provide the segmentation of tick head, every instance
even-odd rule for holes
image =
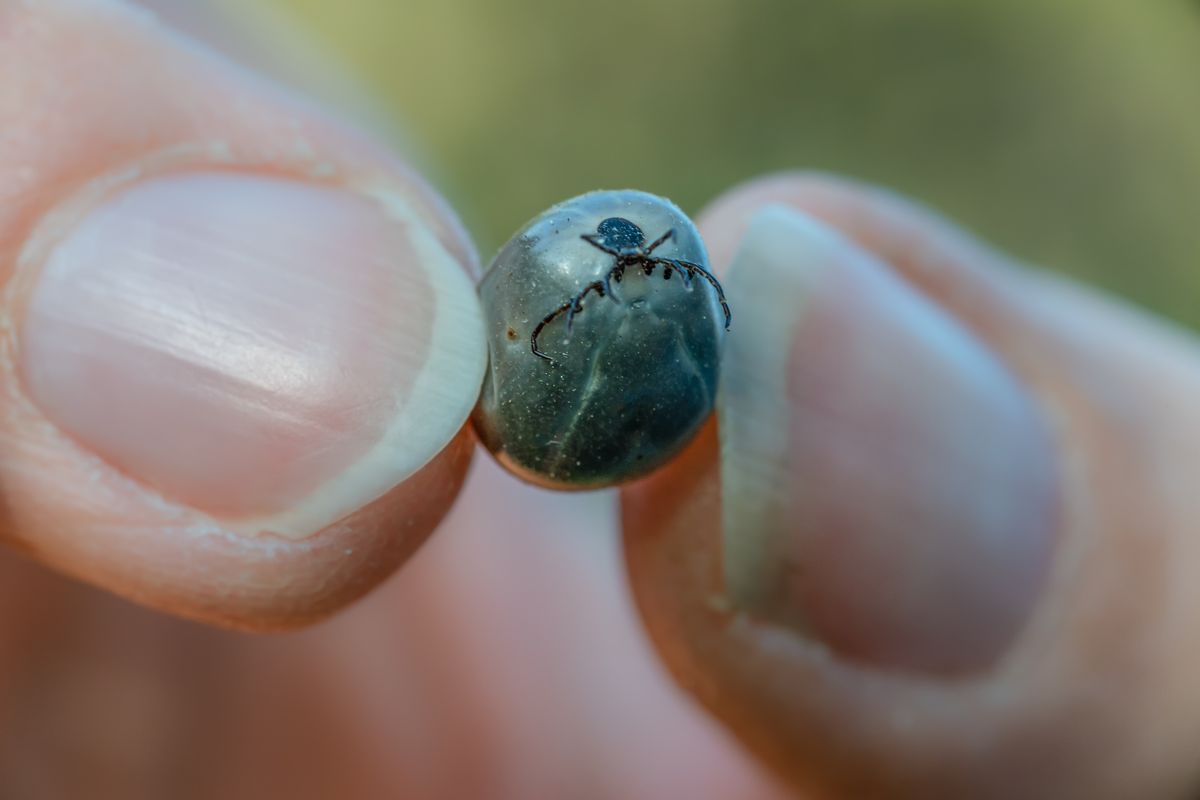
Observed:
[[[600,222],[597,228],[597,238],[609,248],[622,254],[640,253],[645,245],[645,236],[642,230],[634,223],[624,218],[618,217],[611,217]]]

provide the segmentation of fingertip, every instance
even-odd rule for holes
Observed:
[[[44,562],[120,594],[177,614],[245,628],[289,627],[319,617],[360,595],[396,568],[435,527],[460,487],[474,443],[465,421],[476,399],[486,357],[473,281],[478,262],[460,224],[435,191],[381,148],[287,94],[236,68],[117,3],[48,2],[21,9],[16,21],[39,30],[0,55],[22,68],[1,71],[0,124],[8,134],[0,152],[14,200],[0,211],[0,258],[6,271],[0,424],[9,443],[0,471],[9,514],[0,535]],[[23,101],[42,96],[34,115]]]
[[[997,747],[996,764],[971,763],[957,738],[990,688],[1009,685],[1042,629],[1034,624],[1057,548],[1058,468],[1043,417],[1018,377],[970,330],[842,232],[780,200],[780,185],[760,185],[713,205],[702,223],[725,262],[725,288],[743,323],[730,333],[718,404],[719,418],[678,462],[624,492],[622,516],[632,587],[651,635],[673,672],[755,751],[796,785],[855,796],[958,794],[1009,757],[1026,708],[1018,702],[977,719],[977,733]]]
[[[762,273],[749,322],[751,343],[775,318],[793,322],[759,348],[801,370],[784,383],[750,369],[764,360],[733,347],[735,391],[766,398],[757,417],[733,402],[747,447],[731,441],[728,412],[689,457],[624,492],[622,516],[632,588],[649,631],[672,672],[754,751],[796,787],[839,796],[1022,796],[1087,797],[1184,796],[1196,786],[1188,750],[1200,719],[1189,685],[1197,659],[1194,501],[1176,479],[1194,473],[1198,367],[1196,341],[1080,287],[1034,277],[935,215],[889,193],[815,177],[786,175],[737,190],[713,205],[702,219],[732,298],[738,295],[743,254],[770,258],[768,242],[744,243],[746,230],[762,238],[761,217],[805,213],[794,232],[829,226],[819,240],[857,254],[831,270],[803,266],[816,240],[782,237],[781,261],[799,274]],[[780,474],[802,475],[751,508],[731,514],[730,482],[770,488]],[[730,524],[783,518],[801,538],[778,538]],[[798,424],[752,426],[800,400]],[[765,573],[729,557],[740,546],[767,555]],[[733,475],[730,449],[754,455]],[[799,600],[791,615],[779,613],[779,598]],[[740,576],[753,592],[731,592]]]
[[[334,523],[300,541],[268,534],[254,537],[214,528],[183,543],[172,541],[174,531],[163,528],[126,532],[133,563],[93,557],[57,566],[89,582],[99,583],[116,593],[171,614],[222,627],[251,632],[279,632],[307,626],[332,615],[370,592],[404,565],[430,537],[453,506],[465,482],[476,447],[473,434],[465,427],[436,457],[401,484]],[[108,545],[122,550],[121,533],[113,532]],[[158,575],[162,579],[147,588],[144,575]],[[69,542],[65,549],[73,558],[80,550]],[[181,565],[188,565],[181,578]]]

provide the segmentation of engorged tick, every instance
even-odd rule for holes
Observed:
[[[620,302],[612,290],[612,283],[620,283],[628,269],[640,269],[646,277],[651,276],[655,267],[662,266],[664,280],[669,280],[673,271],[678,272],[688,289],[697,274],[706,280],[715,290],[723,312],[725,329],[730,329],[731,313],[719,281],[701,265],[678,258],[667,258],[653,255],[654,251],[676,235],[672,227],[647,246],[644,231],[634,223],[622,217],[609,217],[600,222],[595,233],[581,235],[582,239],[594,247],[615,257],[614,264],[603,278],[588,284],[581,291],[545,316],[534,328],[531,335],[531,348],[533,355],[552,364],[553,360],[538,348],[538,338],[543,329],[562,314],[566,314],[567,331],[571,330],[574,318],[583,308],[583,301],[589,293],[594,292],[600,297],[608,296],[615,302]]]
[[[570,490],[595,489],[635,480],[674,459],[710,419],[717,397],[729,309],[722,288],[710,272],[707,250],[693,222],[670,200],[637,190],[598,190],[565,200],[529,220],[496,252],[479,285],[480,308],[484,315],[489,360],[472,420],[480,441],[502,466],[520,478],[543,487]]]

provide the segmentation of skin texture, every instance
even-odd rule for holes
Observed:
[[[822,177],[784,176],[750,185],[713,205],[701,221],[718,266],[725,264],[750,209],[781,202],[833,223],[953,314],[1003,357],[1051,413],[1064,477],[1060,553],[1033,618],[1004,660],[965,679],[943,681],[867,668],[825,655],[797,632],[711,602],[724,593],[716,518],[721,504],[714,428],[708,429],[678,462],[625,493],[623,521],[634,590],[652,635],[676,676],[794,785],[837,796],[1017,796],[1078,797],[1185,796],[1195,776],[1190,754],[1200,733],[1191,667],[1199,652],[1196,585],[1180,577],[1197,556],[1193,522],[1200,510],[1183,477],[1195,469],[1197,419],[1193,399],[1200,385],[1194,344],[1181,333],[1073,287],[1027,273],[936,218],[887,193]]]
[[[768,203],[800,209],[841,231],[874,266],[938,309],[1008,368],[1049,420],[1062,505],[1052,569],[1032,598],[1029,619],[997,658],[956,673],[888,666],[881,647],[816,646],[793,626],[736,613],[723,601],[718,431],[710,425],[676,464],[625,493],[619,519],[607,496],[558,496],[519,485],[482,459],[459,495],[472,446],[465,432],[396,489],[298,544],[234,536],[201,543],[164,521],[179,513],[115,470],[102,475],[22,398],[12,351],[0,351],[7,385],[0,401],[0,537],[10,549],[0,556],[0,795],[16,797],[669,797],[1185,797],[1192,793],[1200,710],[1194,675],[1200,655],[1195,493],[1200,359],[1190,338],[1113,303],[1024,271],[938,219],[885,192],[820,176],[787,175],[736,190],[711,206],[700,222],[718,271],[729,263],[753,212]],[[242,152],[272,163],[299,132],[326,159],[385,174],[427,210],[424,218],[468,270],[471,250],[442,204],[380,150],[263,83],[211,58],[118,3],[59,1],[0,5],[0,247],[7,287],[29,230],[78,185],[176,134],[214,126]],[[301,633],[256,638],[181,621],[176,614],[253,629],[296,626],[346,606],[408,558],[406,569],[371,596]],[[877,486],[850,486],[839,499],[859,506],[888,499]],[[870,638],[872,620],[862,617],[855,642]],[[887,596],[885,580],[861,590]],[[981,429],[981,446],[1003,446]],[[445,515],[437,535],[415,550]]]
[[[252,628],[289,626],[308,622],[361,595],[414,551],[449,507],[469,463],[471,444],[467,431],[416,474],[360,510],[302,540],[232,535],[188,535],[190,526],[208,524],[202,515],[149,495],[83,453],[48,424],[20,378],[14,328],[24,316],[35,281],[21,262],[28,238],[48,212],[102,176],[142,163],[141,169],[207,168],[304,178],[317,170],[345,181],[381,184],[405,199],[467,271],[476,272],[473,251],[454,218],[419,180],[371,143],[329,121],[298,100],[189,45],[142,14],[113,3],[63,2],[0,5],[0,30],[6,37],[0,60],[6,79],[0,98],[0,115],[7,133],[0,150],[0,161],[9,165],[0,192],[7,199],[0,211],[0,276],[7,284],[3,313],[8,323],[0,365],[0,435],[8,456],[0,467],[7,490],[0,539],[66,572],[175,613]],[[89,78],[120,53],[100,84]],[[430,296],[414,290],[406,301],[429,304]],[[65,484],[78,488],[66,499],[59,489]],[[77,547],[80,541],[103,541],[103,546]],[[32,110],[27,104],[32,97],[42,98]]]
[[[298,541],[240,536],[195,538],[163,522],[185,514],[113,469],[97,482],[95,459],[82,459],[45,420],[17,422],[4,405],[0,451],[0,795],[7,797],[298,797],[515,798],[570,797],[779,797],[772,781],[668,679],[648,647],[623,588],[611,498],[566,498],[527,489],[478,457],[468,487],[458,496],[475,445],[466,430],[415,475],[330,528]],[[88,2],[0,3],[0,117],[5,121],[0,139],[0,278],[10,279],[27,230],[82,182],[122,165],[167,134],[218,135],[252,156],[275,157],[302,141],[301,152],[378,177],[425,212],[420,215],[467,270],[475,270],[472,249],[443,203],[390,155],[285,92],[223,62],[123,4]],[[335,618],[294,634],[253,637],[183,621],[181,615],[237,628],[274,629],[307,625],[363,595],[407,559],[402,576]],[[4,353],[5,376],[15,373],[14,353]],[[429,299],[415,294],[407,300],[422,309]],[[605,659],[588,656],[602,641]],[[438,536],[418,549],[440,520]],[[123,514],[104,503],[120,498]]]

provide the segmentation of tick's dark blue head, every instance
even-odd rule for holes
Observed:
[[[619,217],[611,217],[600,222],[597,228],[597,235],[603,243],[614,250],[621,251],[639,250],[645,246],[645,236],[643,232],[637,225],[626,219]]]

